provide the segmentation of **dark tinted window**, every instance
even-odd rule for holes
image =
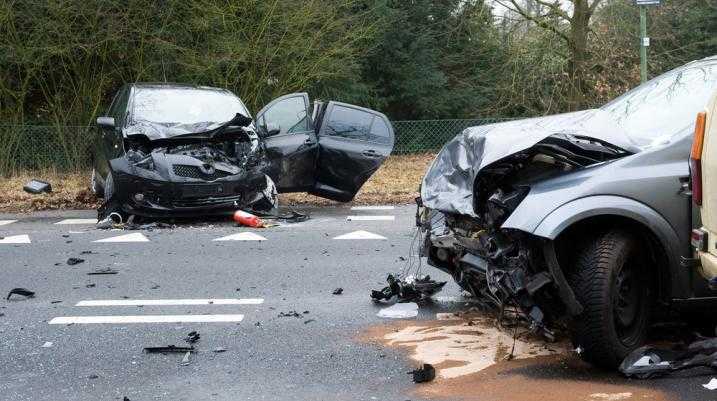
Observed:
[[[370,131],[372,123],[374,118],[373,114],[359,110],[337,105],[334,106],[330,113],[330,119],[326,126],[325,134],[347,138],[361,140],[369,140],[371,136]]]
[[[281,131],[275,135],[305,132],[310,130],[309,121],[307,114],[307,107],[303,97],[299,96],[295,96],[281,100],[273,105],[263,114],[261,123],[267,131],[275,128]]]

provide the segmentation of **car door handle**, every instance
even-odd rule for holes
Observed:
[[[369,157],[377,157],[381,156],[375,151],[376,150],[370,149],[362,152],[363,155]]]

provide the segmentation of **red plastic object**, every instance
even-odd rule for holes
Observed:
[[[259,228],[264,226],[264,222],[257,216],[250,213],[244,211],[238,210],[233,214],[233,220],[238,223],[245,226]]]

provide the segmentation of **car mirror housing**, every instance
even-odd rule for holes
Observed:
[[[102,116],[97,118],[96,122],[99,127],[103,129],[110,130],[115,128],[115,121],[113,117]]]

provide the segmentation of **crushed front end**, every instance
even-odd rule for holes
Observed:
[[[609,161],[630,154],[625,150],[596,139],[568,134],[553,134],[540,138],[511,154],[490,153],[494,159],[490,160],[483,154],[493,150],[510,148],[510,144],[490,147],[484,131],[477,134],[467,131],[445,147],[429,169],[422,184],[421,195],[418,199],[417,224],[422,234],[421,256],[426,257],[429,264],[451,275],[460,287],[487,305],[499,311],[512,311],[536,333],[540,333],[548,339],[554,339],[554,328],[568,317],[580,314],[582,309],[565,277],[559,264],[554,241],[521,230],[502,228],[503,224],[528,195],[533,184],[589,166]]]
[[[266,174],[266,159],[258,137],[251,127],[232,127],[218,131],[151,140],[145,135],[126,135],[124,142],[124,156],[109,161],[112,173],[111,194],[99,211],[99,219],[104,218],[112,212],[149,217],[186,216],[229,213],[239,208],[254,208],[260,210],[269,210],[276,207],[276,189],[272,180]]]

